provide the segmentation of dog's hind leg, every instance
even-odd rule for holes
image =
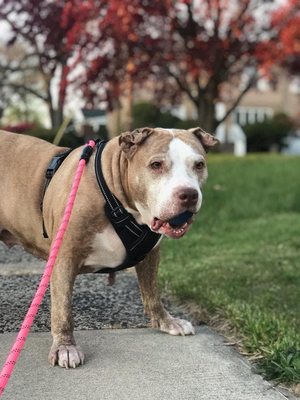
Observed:
[[[11,247],[17,244],[21,244],[20,243],[16,237],[12,235],[9,231],[0,226],[0,241],[2,241],[9,247]]]
[[[161,302],[157,281],[157,276],[159,261],[159,248],[154,248],[146,257],[144,261],[135,266],[136,270],[145,312],[151,319],[152,326],[172,335],[182,335],[182,336],[195,334],[194,328],[190,322],[182,319],[172,317],[165,309]]]

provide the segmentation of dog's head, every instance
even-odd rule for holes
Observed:
[[[205,132],[200,127],[187,130],[141,128],[131,132],[123,133],[119,139],[119,143],[128,161],[128,183],[133,202],[141,216],[141,222],[146,224],[154,231],[172,238],[180,238],[187,232],[195,214],[199,211],[202,201],[202,194],[201,189],[207,177],[207,169],[205,155],[209,148],[215,145],[218,141],[211,135]]]

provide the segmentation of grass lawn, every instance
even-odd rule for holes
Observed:
[[[300,158],[275,155],[254,155],[241,159],[220,155],[210,155],[208,160],[209,170],[209,178],[204,190],[204,200],[201,212],[189,233],[180,242],[164,239],[160,275],[162,285],[168,288],[180,301],[196,303],[209,311],[210,315],[218,314],[226,318],[242,340],[244,348],[250,353],[259,354],[263,356],[258,366],[268,379],[275,379],[281,382],[300,382]]]

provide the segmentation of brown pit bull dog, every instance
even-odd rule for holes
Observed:
[[[202,199],[201,188],[207,177],[205,154],[208,148],[215,145],[217,141],[214,137],[199,128],[184,130],[142,128],[126,133],[109,141],[104,148],[101,161],[103,176],[110,190],[135,219],[136,225],[141,224],[146,226],[150,233],[154,232],[174,239],[182,237],[188,230],[195,214],[199,211]],[[18,243],[34,255],[47,259],[51,243],[60,224],[82,149],[78,148],[68,155],[53,177],[44,194],[45,172],[53,157],[67,150],[36,138],[0,131],[0,239],[10,246]],[[72,302],[73,285],[77,274],[84,272],[95,272],[105,268],[112,271],[126,260],[126,248],[108,219],[104,210],[105,201],[96,181],[94,152],[83,174],[68,228],[54,268],[51,280],[51,319],[53,342],[48,358],[52,365],[58,364],[62,367],[76,367],[84,362],[84,356],[73,335]],[[194,329],[190,322],[172,317],[163,307],[157,287],[157,273],[159,261],[159,240],[142,261],[135,266],[145,311],[150,317],[152,326],[172,335],[194,335]],[[49,238],[43,237],[43,223]],[[43,202],[43,213],[39,206]]]

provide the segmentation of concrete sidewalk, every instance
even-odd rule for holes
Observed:
[[[141,400],[165,400],[169,399],[176,400],[192,399],[207,400],[272,400],[295,399],[290,394],[288,398],[272,387],[258,375],[251,372],[249,364],[231,347],[225,345],[223,338],[206,327],[202,326],[197,328],[197,334],[193,337],[173,337],[152,329],[138,329],[83,331],[76,332],[76,337],[86,356],[86,364],[75,370],[67,370],[50,366],[47,361],[47,355],[51,342],[50,333],[31,333],[17,365],[3,396],[4,400]],[[0,335],[0,361],[1,367],[16,336],[13,332]]]

